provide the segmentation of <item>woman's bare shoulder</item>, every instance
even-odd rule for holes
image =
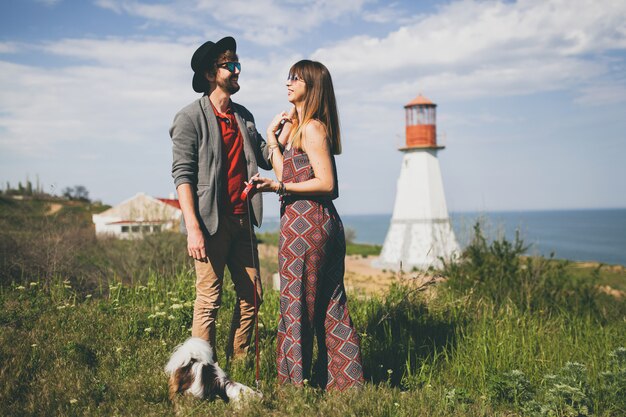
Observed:
[[[303,126],[303,130],[305,146],[308,145],[318,145],[326,144],[327,140],[327,133],[325,125],[317,119],[311,119]]]

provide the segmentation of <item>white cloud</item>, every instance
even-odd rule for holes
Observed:
[[[186,63],[193,50],[192,46],[153,41],[140,42],[111,39],[107,40],[65,40],[44,46],[46,52],[68,56],[86,58],[89,62],[63,67],[42,68],[0,61],[0,89],[4,92],[0,97],[0,126],[3,130],[2,143],[3,147],[37,156],[48,155],[55,152],[60,144],[87,140],[95,142],[137,141],[153,137],[158,129],[166,130],[172,116],[172,103],[181,102],[189,88],[191,74]]]
[[[154,22],[171,24],[180,26],[199,28],[203,20],[193,13],[195,7],[189,7],[189,2],[182,2],[167,4],[148,4],[137,1],[103,0],[98,0],[94,3],[103,8],[111,10],[119,14],[123,13],[144,18]]]
[[[191,90],[192,73],[188,63],[198,42],[184,44],[155,39],[67,39],[38,46],[28,46],[55,56],[71,57],[73,65],[45,68],[0,61],[0,90],[4,92],[0,97],[0,144],[3,148],[37,157],[48,156],[60,150],[59,145],[89,140],[93,143],[149,142],[155,137],[167,137],[167,131],[176,111],[198,95]],[[243,72],[241,76],[242,90],[234,99],[252,108],[261,108],[261,112],[255,112],[262,124],[288,104],[284,94],[285,73],[298,56],[276,57],[266,60],[247,60],[242,56]]]
[[[13,53],[17,52],[17,44],[13,42],[0,42],[0,54],[6,54]]]
[[[332,0],[317,0],[313,1],[297,0],[286,1],[272,0],[260,0],[252,2],[244,0],[232,0],[225,2],[218,0],[197,0],[192,2],[177,0],[155,5],[135,0],[98,0],[95,4],[119,13],[125,13],[146,19],[151,22],[165,23],[184,28],[203,29],[213,35],[215,30],[212,26],[217,25],[225,30],[240,33],[242,38],[261,45],[283,45],[308,33],[328,21],[333,21],[347,15],[354,15],[360,11],[366,0],[346,0],[339,2]]]
[[[274,113],[288,109],[284,84],[288,66],[309,54],[313,40],[300,47],[303,35],[315,36],[324,23],[357,14],[364,20],[385,22],[404,6],[400,5],[364,13],[363,0],[342,3],[262,0],[254,3],[205,1],[146,4],[137,1],[99,0],[99,5],[119,13],[145,17],[149,24],[163,24],[184,27],[187,38],[114,37],[65,39],[35,43],[7,40],[0,43],[0,136],[0,155],[5,171],[35,172],[48,160],[51,172],[70,171],[66,176],[100,184],[94,194],[110,202],[155,183],[171,186],[168,170],[170,146],[167,132],[176,111],[199,95],[191,92],[190,56],[212,29],[212,40],[230,30],[258,45],[285,44],[269,53],[258,47],[253,58],[242,53],[241,91],[233,98],[253,111],[261,132]],[[403,25],[384,36],[359,35],[340,40],[311,54],[329,67],[336,87],[345,144],[339,165],[344,203],[349,206],[351,197],[362,202],[351,211],[388,211],[393,201],[393,175],[397,172],[400,157],[396,149],[405,140],[403,104],[421,91],[440,103],[560,91],[584,105],[622,102],[626,100],[626,79],[623,75],[626,28],[626,6],[623,2],[555,1],[486,2],[466,0],[445,5],[428,15],[406,16]],[[451,134],[449,157],[453,161],[454,149],[501,141],[515,134],[465,133],[484,124],[503,126],[515,132],[528,124],[522,115],[507,119],[506,110],[468,107],[467,114],[440,113]],[[100,172],[104,171],[129,184],[111,186]],[[31,168],[8,164],[17,153]],[[467,161],[457,156],[454,164],[461,172]],[[498,157],[492,161],[480,160],[480,166],[500,165]],[[124,159],[123,155],[136,153],[145,159]],[[73,171],[83,160],[85,169],[79,175]],[[60,168],[70,156],[74,163]],[[54,65],[41,65],[50,56]],[[371,189],[384,190],[372,196]],[[476,151],[476,159],[487,157]]]
[[[60,0],[35,0],[38,2],[50,7],[55,6],[62,1]]]
[[[449,97],[473,97],[530,93],[566,88],[591,78],[604,75],[609,72],[608,62],[599,58],[612,51],[626,49],[626,2],[605,1],[601,6],[592,0],[566,1],[523,0],[515,3],[487,2],[464,0],[441,7],[437,13],[420,18],[416,23],[404,26],[384,37],[360,35],[317,50],[313,56],[328,65],[337,76],[356,85],[377,85],[374,90],[379,98],[395,97],[403,91],[435,90]]]

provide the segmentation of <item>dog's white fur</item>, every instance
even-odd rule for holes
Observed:
[[[261,394],[242,384],[230,380],[222,369],[212,359],[212,346],[206,341],[197,337],[193,337],[176,347],[165,368],[165,372],[169,375],[170,395],[172,399],[178,393],[189,394],[199,398],[206,398],[214,396],[219,396],[229,401],[238,402],[247,397],[260,397]],[[192,379],[191,385],[184,390],[180,390],[183,378]],[[212,380],[205,380],[205,366],[210,373]],[[187,373],[183,375],[178,371],[191,365]]]

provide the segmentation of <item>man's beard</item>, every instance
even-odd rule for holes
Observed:
[[[218,85],[222,90],[227,91],[230,95],[234,94],[239,91],[240,87],[238,83],[234,86],[231,82],[231,77],[227,77],[229,78],[222,79],[218,79],[217,82]]]

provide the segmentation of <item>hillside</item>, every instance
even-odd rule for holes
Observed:
[[[180,415],[288,416],[292,415],[463,416],[622,416],[626,414],[626,301],[602,290],[604,284],[624,285],[623,269],[520,256],[523,242],[486,242],[477,226],[474,239],[460,260],[430,273],[442,277],[425,292],[414,275],[385,273],[389,281],[383,285],[367,266],[370,256],[352,255],[354,277],[347,273],[351,314],[360,336],[367,385],[360,391],[324,394],[316,385],[315,375],[305,389],[276,386],[275,351],[279,296],[267,283],[260,315],[261,400],[236,408],[223,402],[180,400]],[[0,415],[155,415],[171,415],[174,409],[167,397],[167,383],[163,368],[172,349],[189,336],[194,296],[194,271],[184,250],[185,238],[177,233],[163,233],[132,241],[95,239],[88,220],[91,207],[69,205],[50,213],[49,203],[0,201],[2,282],[0,292]],[[222,358],[235,297],[228,278],[218,328],[217,353]],[[245,361],[230,364],[220,361],[235,380],[254,386],[253,353]],[[274,236],[260,236],[265,242],[260,250],[265,277],[276,269]]]

